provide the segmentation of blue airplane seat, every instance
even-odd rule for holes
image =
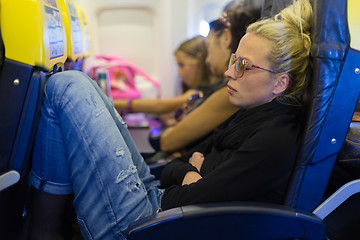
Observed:
[[[151,240],[163,240],[167,239],[178,240],[186,239],[188,240],[205,239],[209,240],[216,239],[292,239],[302,239],[317,240],[324,239],[325,233],[325,225],[318,217],[310,213],[295,210],[287,206],[263,203],[243,202],[241,203],[228,203],[204,204],[192,205],[176,208],[161,212],[153,216],[141,219],[131,224],[129,228],[127,239],[130,240],[144,239]]]
[[[128,230],[128,239],[178,239],[186,235],[186,239],[195,239],[200,236],[204,239],[228,239],[221,236],[232,236],[228,238],[246,239],[325,239],[325,223],[316,215],[312,212],[323,200],[323,196],[335,161],[344,141],[360,92],[360,59],[358,34],[360,30],[356,25],[358,15],[354,9],[359,9],[359,3],[354,0],[312,0],[314,16],[312,31],[312,46],[311,53],[314,68],[312,76],[313,80],[310,93],[311,101],[301,147],[284,202],[284,206],[265,206],[260,203],[244,203],[230,204],[231,211],[227,211],[228,203],[223,204],[224,209],[223,213],[217,203],[215,207],[217,212],[214,216],[212,205],[200,206],[187,206],[165,211],[133,223]],[[278,6],[289,1],[283,0],[265,1],[266,5]],[[241,209],[238,213],[245,216],[234,217],[237,208]],[[243,224],[250,228],[256,228],[257,231],[247,231]],[[214,223],[207,222],[207,217],[214,219]],[[284,221],[290,224],[285,226]]]
[[[0,231],[2,239],[15,239],[22,224],[23,213],[27,191],[27,176],[31,162],[31,153],[38,123],[46,79],[63,64],[66,58],[66,45],[65,32],[57,1],[46,2],[42,1],[24,0],[15,1],[11,0],[0,0],[0,28],[1,32],[0,51],[1,60],[0,73],[0,214]],[[49,34],[55,32],[56,36]]]
[[[298,161],[287,196],[286,205],[302,210],[311,211],[321,203],[336,158],[343,145],[356,106],[359,98],[360,86],[360,79],[359,48],[358,44],[360,28],[356,27],[357,18],[356,13],[348,10],[358,8],[360,4],[353,0],[344,1],[336,0],[329,1],[313,1],[314,17],[311,54],[313,58],[313,80],[313,97],[307,129]]]
[[[327,197],[325,201],[312,212],[323,219],[327,227],[327,236],[331,239],[352,239],[360,237],[360,230],[358,227],[360,223],[360,121],[360,114],[358,108],[354,115],[347,134],[345,141],[336,161],[325,194]]]

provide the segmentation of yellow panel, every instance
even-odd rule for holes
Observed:
[[[74,4],[71,0],[59,0],[59,2],[63,15],[65,26],[67,38],[68,48],[68,57],[71,61],[75,61],[80,58],[84,57],[83,39],[79,15],[76,8]]]
[[[360,13],[359,15],[360,9],[360,1],[358,0],[348,0],[348,21],[350,34],[351,40],[350,42],[350,46],[354,49],[360,50]]]
[[[19,7],[19,3],[17,1],[5,0],[1,0],[1,26],[2,36],[6,52],[5,53],[6,58],[26,63],[31,65],[35,65],[35,62],[43,61],[41,52],[42,50],[42,19],[38,2],[34,1],[23,1],[22,7]],[[31,49],[24,45],[24,39],[27,39],[26,44],[33,47]],[[35,27],[29,27],[34,25],[36,23]],[[22,22],[28,23],[26,25]],[[23,15],[23,17],[19,16]]]
[[[84,52],[85,56],[88,56],[92,54],[92,43],[93,45],[92,38],[92,33],[89,21],[86,14],[82,8],[78,5],[76,5],[77,10],[79,15],[80,23],[82,31],[83,39],[83,44]]]
[[[67,0],[58,0],[62,14],[64,22],[65,29],[67,41],[67,57],[73,60],[71,54],[71,33],[70,28],[69,17],[67,7]]]
[[[42,3],[40,6],[43,18],[43,38],[44,56],[44,62],[45,66],[51,67],[56,64],[61,65],[66,61],[67,57],[67,42],[66,35],[63,18],[60,7],[59,8],[58,0],[38,0],[39,4]],[[30,0],[23,0],[28,1]]]
[[[56,65],[62,65],[65,61],[67,57],[65,30],[63,23],[62,15],[59,10],[59,6],[56,0],[1,0],[0,15],[0,20],[2,36],[5,48],[5,57],[12,60],[39,67],[50,70]]]

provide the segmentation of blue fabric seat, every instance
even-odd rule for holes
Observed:
[[[49,75],[56,71],[61,64],[66,60],[66,40],[64,36],[58,35],[55,43],[46,36],[52,28],[64,28],[62,23],[57,6],[48,6],[37,1],[25,0],[18,1],[2,0],[0,11],[1,20],[0,25],[1,34],[0,39],[0,154],[0,227],[1,238],[8,239],[15,239],[23,223],[23,212],[26,201],[27,189],[27,177],[31,163],[31,155],[40,114],[46,81]],[[59,21],[44,21],[51,14],[57,16]],[[57,31],[61,33],[66,31]]]

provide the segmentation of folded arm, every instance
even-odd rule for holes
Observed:
[[[198,203],[236,201],[247,201],[257,199],[267,201],[276,201],[282,198],[281,192],[285,191],[287,184],[295,159],[297,146],[295,136],[284,131],[279,133],[278,128],[275,128],[264,131],[260,131],[255,134],[236,150],[232,154],[227,160],[211,172],[202,177],[190,184],[183,185],[180,181],[182,176],[184,178],[188,172],[195,172],[198,170],[190,164],[180,159],[164,168],[163,172],[162,183],[172,183],[171,187],[168,185],[162,199],[162,208],[167,209],[175,207]]]

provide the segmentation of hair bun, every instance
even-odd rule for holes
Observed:
[[[295,0],[293,4],[290,6],[282,10],[279,14],[275,16],[275,19],[280,19],[284,21],[286,21],[297,29],[302,34],[310,35],[310,33],[312,22],[312,7],[309,1],[310,0]]]

